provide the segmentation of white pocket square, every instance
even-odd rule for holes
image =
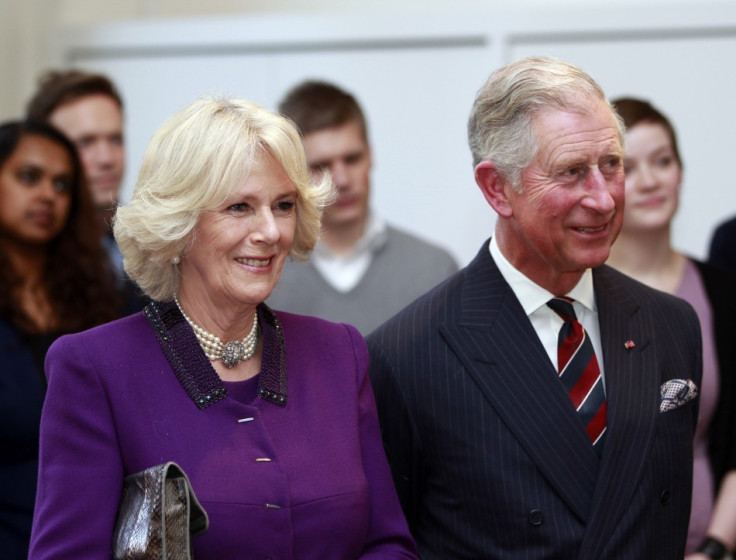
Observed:
[[[698,393],[698,389],[694,382],[688,379],[673,379],[665,382],[661,386],[661,395],[660,412],[664,412],[672,410],[682,406],[696,397]]]

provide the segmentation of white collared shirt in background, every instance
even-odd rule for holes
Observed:
[[[521,304],[539,338],[553,365],[557,370],[557,344],[559,332],[564,322],[557,313],[546,305],[549,300],[556,296],[535,283],[511,265],[502,253],[494,236],[489,243],[490,253],[504,278],[511,288]],[[590,337],[597,357],[601,374],[604,374],[603,356],[599,324],[591,269],[587,269],[575,287],[566,295],[575,300],[573,306],[578,319]]]
[[[346,255],[338,255],[330,251],[323,242],[318,241],[311,256],[311,260],[316,269],[333,288],[342,293],[347,293],[356,287],[369,268],[375,252],[385,244],[387,239],[386,222],[371,212],[367,220],[365,233],[351,253]]]

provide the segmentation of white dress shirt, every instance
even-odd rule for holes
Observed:
[[[311,260],[314,266],[327,282],[336,290],[343,293],[349,292],[356,287],[369,268],[375,252],[385,244],[387,237],[385,221],[371,212],[366,223],[365,233],[350,253],[346,255],[333,254],[323,242],[318,241],[312,254]]]
[[[557,370],[557,344],[559,332],[564,322],[557,313],[546,305],[549,300],[556,296],[535,283],[511,265],[502,253],[494,237],[492,237],[489,246],[490,253],[504,278],[511,288],[528,316],[553,365]],[[599,324],[593,283],[592,270],[586,269],[577,285],[566,296],[575,300],[573,306],[578,319],[588,334],[593,345],[602,375],[604,374],[603,357]]]

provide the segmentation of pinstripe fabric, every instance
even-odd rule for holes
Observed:
[[[424,560],[498,559],[682,559],[690,505],[692,458],[691,443],[698,402],[664,414],[659,413],[659,385],[670,378],[700,379],[699,327],[692,309],[682,301],[651,290],[604,266],[594,272],[608,396],[608,435],[602,458],[597,457],[573,406],[525,313],[498,271],[485,245],[471,264],[397,315],[368,337],[372,377],[382,423],[384,441],[400,499]],[[636,340],[635,349],[625,349],[625,340]]]

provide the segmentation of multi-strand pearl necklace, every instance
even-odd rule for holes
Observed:
[[[199,343],[206,356],[213,361],[220,359],[226,367],[231,368],[238,364],[241,361],[246,361],[253,357],[256,350],[258,339],[258,330],[257,313],[254,314],[254,319],[252,328],[248,335],[241,340],[235,340],[223,343],[219,337],[212,334],[202,328],[191,320],[183,310],[178,300],[178,297],[175,297],[176,304],[185,319],[192,328]]]

